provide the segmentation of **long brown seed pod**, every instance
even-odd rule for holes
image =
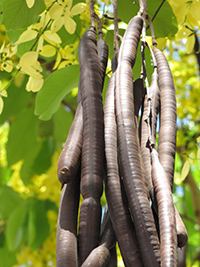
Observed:
[[[82,266],[86,267],[87,266],[92,266],[99,267],[106,266],[110,259],[110,249],[115,246],[116,240],[114,232],[110,218],[109,212],[106,205],[106,209],[104,213],[104,216],[102,224],[101,237],[100,243],[98,247],[94,248],[82,265]]]
[[[134,103],[135,116],[138,118],[139,114],[139,111],[142,104],[144,95],[145,93],[145,89],[143,83],[143,79],[141,78],[139,78],[135,80],[133,84]]]
[[[83,129],[82,107],[82,104],[80,100],[78,100],[78,105],[73,122],[70,128],[65,145],[62,151],[58,161],[58,167],[57,172],[58,178],[62,186],[62,188],[65,183],[69,183],[73,178],[76,174],[78,168],[80,164],[80,160],[82,147]],[[79,85],[79,91],[80,89],[80,83]]]
[[[59,267],[66,267],[64,266],[77,267],[78,265],[78,260],[77,237],[77,217],[79,204],[80,188],[80,172],[79,170],[73,180],[69,183],[64,185],[61,196],[60,201],[58,220],[57,227],[57,233],[56,256],[56,266]]]
[[[83,36],[81,39],[79,49],[79,58],[81,78],[81,95],[83,110],[83,140],[82,151],[81,174],[81,192],[84,199],[81,205],[80,211],[79,234],[79,263],[81,265],[93,249],[98,246],[100,233],[101,211],[100,197],[101,197],[103,189],[103,174],[104,152],[104,136],[103,113],[102,94],[101,96],[102,85],[101,67],[97,52],[96,31],[91,27]]]
[[[168,179],[162,166],[159,160],[157,151],[153,147],[151,152],[152,168],[152,177],[155,190],[158,207],[159,227],[160,231],[161,251],[161,267],[168,266],[177,266],[177,252],[178,248],[177,243],[177,236],[176,227],[175,212],[173,203],[173,199]]]
[[[122,197],[118,166],[117,145],[117,130],[115,112],[115,97],[114,93],[115,83],[115,73],[111,77],[108,85],[105,103],[104,112],[105,134],[105,149],[107,165],[107,175],[105,183],[106,193],[107,200],[111,218],[122,256],[126,266],[142,266],[139,250],[135,241],[132,230],[131,223],[126,215]]]
[[[87,258],[83,263],[81,266],[82,267],[87,267],[91,266],[98,267],[103,267],[107,266],[108,263],[110,258],[110,252],[108,248],[102,245],[99,246],[95,248],[94,248]]]
[[[141,16],[135,16],[129,23],[121,44],[119,55],[119,64],[117,69],[116,88],[116,111],[119,147],[120,169],[130,208],[133,218],[142,259],[144,266],[159,266],[160,262],[160,247],[156,231],[153,217],[147,196],[144,181],[142,175],[140,157],[138,156],[139,150],[139,139],[134,117],[133,84],[133,79],[132,68],[135,62],[136,52],[143,24],[143,20]]]
[[[156,59],[158,70],[158,81],[160,92],[160,101],[161,105],[160,116],[160,124],[159,135],[158,150],[159,158],[160,162],[163,167],[170,182],[171,188],[173,187],[174,167],[175,162],[176,140],[176,105],[175,88],[171,71],[167,60],[162,52],[154,46],[153,51]]]
[[[104,80],[106,72],[107,65],[108,59],[108,46],[106,42],[103,38],[103,34],[101,33],[100,32],[99,38],[97,42],[97,47],[98,55],[101,66],[102,79],[102,83],[104,83]],[[103,90],[103,85],[102,88]]]

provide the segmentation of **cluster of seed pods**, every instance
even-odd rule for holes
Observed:
[[[98,33],[98,41],[95,27],[91,26],[81,38],[79,49],[80,77],[78,99],[78,107],[63,150],[58,161],[58,177],[62,186],[57,229],[57,267],[99,266],[117,266],[116,241],[119,247],[125,266],[146,266],[150,267],[163,266],[177,266],[177,253],[178,247],[183,247],[187,241],[187,231],[173,203],[172,192],[176,143],[176,106],[175,89],[171,72],[167,61],[164,55],[155,45],[152,52],[156,62],[148,93],[141,78],[134,81],[134,64],[144,22],[144,17],[139,14],[130,20],[122,40],[118,56],[117,67],[113,71],[108,84],[104,108],[102,100],[102,92],[108,57],[108,47],[102,36],[102,32]],[[100,201],[104,186],[107,200],[106,208],[102,219],[102,209]],[[158,114],[159,116],[158,152],[155,145]],[[80,207],[80,194],[82,197]]]

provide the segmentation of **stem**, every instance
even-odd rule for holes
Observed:
[[[95,27],[95,22],[94,13],[95,15],[94,8],[94,1],[92,0],[89,1],[90,11],[90,19],[91,25],[94,29]]]
[[[147,0],[138,0],[140,8],[139,12],[137,13],[140,14],[142,16],[145,12],[146,14],[147,6]]]
[[[98,15],[94,12],[94,18],[96,19],[98,28],[98,34],[100,35],[104,34],[102,32],[102,25],[101,20]]]
[[[153,46],[155,46],[156,48],[157,44],[155,37],[155,34],[152,21],[147,13],[147,20],[149,24],[148,26],[150,27],[151,34],[152,38],[152,42]]]
[[[53,19],[49,19],[49,20],[44,28],[40,34],[39,33],[34,43],[30,49],[31,52],[37,43],[39,39],[45,31],[49,25],[52,20]]]
[[[119,37],[118,39],[119,33],[118,24],[117,9],[117,0],[113,0],[114,17],[114,52],[117,57],[119,50],[119,42],[118,44]]]

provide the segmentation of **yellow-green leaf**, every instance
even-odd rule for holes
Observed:
[[[5,71],[10,73],[11,71],[12,73],[13,68],[13,64],[12,60],[6,60],[2,65],[2,67]]]
[[[15,45],[19,45],[18,44],[26,42],[34,39],[34,37],[35,39],[38,33],[34,30],[30,30],[32,29],[28,30],[22,33],[19,38],[15,43]]]
[[[59,19],[54,20],[51,26],[51,32],[54,33],[60,30],[64,23],[64,18],[62,17],[57,18]]]
[[[28,91],[37,92],[41,89],[44,82],[43,78],[36,79],[32,77],[29,77],[28,84],[27,82],[26,89]]]
[[[4,104],[3,101],[3,100],[0,96],[0,115],[2,113]]]
[[[200,142],[200,136],[196,138],[196,141],[199,145]]]
[[[62,14],[63,12],[63,6],[59,5],[56,1],[49,10],[49,12],[50,18],[55,19],[59,18]]]
[[[31,66],[37,61],[38,57],[38,52],[34,51],[31,51],[27,52],[23,55],[22,56],[20,60],[19,65],[22,67]]]
[[[42,50],[44,41],[43,36],[41,36],[38,41],[37,50],[37,52],[40,52]]]
[[[186,47],[186,52],[189,54],[193,51],[195,42],[195,37],[196,36],[192,35],[187,38]]]
[[[197,156],[198,166],[200,170],[200,147],[199,146],[197,152]]]
[[[188,160],[186,160],[184,164],[181,172],[181,176],[180,180],[183,181],[184,181],[184,180],[188,174],[190,169],[190,164]]]
[[[58,43],[58,44],[62,42],[58,34],[57,33],[53,33],[49,30],[47,31],[45,31],[44,34],[45,39],[48,41],[48,40],[54,42],[54,43]]]
[[[24,66],[26,67],[22,67],[21,70],[22,72],[26,74],[35,78],[40,78],[44,77],[39,73],[40,72],[31,66]]]
[[[59,53],[57,53],[57,56],[55,64],[53,68],[54,71],[57,67],[58,67],[60,63],[62,58],[61,59],[61,54]]]
[[[79,3],[74,6],[72,8],[70,12],[71,16],[74,16],[80,14],[85,11],[85,10],[87,6],[87,4],[85,3]]]
[[[28,8],[32,8],[35,2],[35,0],[26,0],[26,1]]]
[[[44,47],[43,45],[42,51],[40,53],[42,56],[47,57],[51,57],[55,55],[56,53],[56,48],[50,45],[45,45]]]
[[[9,96],[8,95],[6,90],[2,90],[0,93],[1,96],[5,97]]]
[[[76,23],[70,16],[68,12],[65,13],[65,19],[64,17],[65,23],[64,22],[65,29],[70,33],[68,34],[73,34],[75,32],[76,28]]]

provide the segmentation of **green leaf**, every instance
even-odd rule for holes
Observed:
[[[0,205],[0,217],[5,219],[9,219],[8,218],[12,212],[16,209],[16,207],[21,205],[24,199],[20,198],[19,194],[14,191],[9,187],[7,186],[2,186],[4,187],[0,187],[0,200],[1,198]]]
[[[42,88],[38,93],[36,97],[35,114],[38,115],[41,120],[47,120],[51,119],[52,115],[53,114],[57,111],[59,107],[61,102],[67,93],[68,93],[74,88],[78,86],[80,72],[79,71],[79,66],[77,65],[72,65],[65,68],[61,69],[60,69],[54,72],[46,79]]]
[[[57,112],[53,115],[53,134],[59,148],[60,148],[61,143],[65,142],[71,125],[73,120],[73,116],[71,112],[67,112],[62,105],[60,107]]]
[[[49,167],[50,169],[51,163],[51,159],[54,151],[54,147],[53,143],[51,139],[48,138],[43,141],[39,152],[35,158],[34,162],[32,167],[34,171],[35,172],[40,175],[41,174],[45,172]]]
[[[3,0],[2,2],[3,14],[3,18],[2,22],[5,26],[6,30],[14,29],[25,28],[36,22],[39,14],[43,12],[45,9],[45,5],[43,0],[36,0],[34,5],[30,10],[28,7],[25,0]]]
[[[16,117],[17,114],[23,109],[27,106],[30,100],[33,95],[32,93],[28,93],[27,91],[23,90],[27,81],[27,78],[24,78],[24,81],[21,87],[17,87],[12,81],[12,84],[7,88],[8,97],[4,98],[4,108],[2,113],[0,117],[0,124],[3,124],[6,120],[10,120],[11,116]],[[16,100],[17,98],[17,102]]]
[[[17,261],[15,253],[9,251],[7,247],[8,246],[3,246],[5,247],[1,247],[0,250],[0,259],[1,267],[4,267],[15,266],[16,263],[17,265]]]
[[[29,149],[36,144],[37,140],[37,130],[38,120],[36,116],[34,116],[33,111],[33,107],[32,107],[25,110],[11,123],[7,146],[7,155],[8,165],[10,166],[20,160],[25,158],[27,153]]]
[[[27,216],[27,211],[28,213],[27,207],[25,203],[24,203],[21,205],[16,207],[15,209],[10,216],[7,222],[7,226],[5,232],[6,236],[6,240],[8,248],[10,251],[14,251],[18,249],[22,244],[25,239],[26,230],[25,227],[25,223]]]
[[[29,211],[28,226],[28,244],[34,249],[36,249],[41,246],[46,239],[49,235],[49,231],[50,229],[48,219],[46,215],[47,210],[45,201],[41,201],[34,199],[29,207]]]
[[[176,16],[175,16],[171,7],[167,1],[166,0],[158,12],[153,22],[154,29],[156,37],[159,37],[174,36],[178,29],[177,24]],[[137,1],[133,3],[134,2],[130,0],[126,1],[121,0],[119,1],[118,2],[118,17],[123,21],[127,23],[129,22],[132,17],[136,15],[139,10],[139,5]],[[148,13],[151,19],[152,19],[159,7],[162,2],[162,0],[150,0],[152,1],[148,1],[147,8]]]
[[[26,156],[24,157],[24,161],[20,170],[20,176],[24,184],[24,185],[28,185],[29,182],[31,178],[35,173],[35,171],[33,169],[33,165],[34,161],[38,154],[40,149],[41,149],[42,142],[37,142],[27,150]]]

